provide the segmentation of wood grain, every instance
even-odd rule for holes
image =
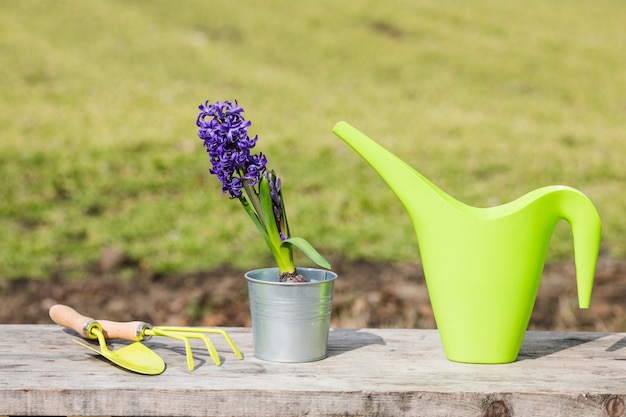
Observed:
[[[212,336],[223,361],[222,367],[215,366],[203,345],[192,342],[197,368],[193,373],[187,370],[183,343],[158,336],[145,343],[163,357],[168,366],[163,374],[156,376],[137,375],[118,368],[71,341],[77,334],[53,325],[0,325],[0,415],[79,415],[88,416],[121,415],[151,416],[158,415],[185,416],[331,416],[342,415],[365,416],[522,416],[615,417],[626,416],[626,333],[564,332],[527,332],[518,361],[504,365],[475,365],[450,362],[446,359],[436,330],[364,329],[331,329],[329,340],[329,357],[321,361],[302,364],[279,364],[253,358],[252,335],[248,328],[225,328],[244,355],[244,361],[238,360],[223,339]],[[114,350],[126,344],[121,341],[110,344]]]

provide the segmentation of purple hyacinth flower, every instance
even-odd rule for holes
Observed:
[[[204,104],[200,105],[196,123],[198,127],[198,137],[203,141],[203,145],[209,155],[212,166],[210,172],[215,175],[222,184],[222,192],[230,194],[231,198],[239,198],[242,194],[242,189],[245,180],[251,187],[259,182],[266,169],[267,159],[262,153],[252,155],[251,151],[259,137],[249,138],[248,129],[251,123],[244,118],[242,114],[244,110],[235,102],[227,101],[210,104],[207,100]]]
[[[315,263],[330,270],[330,264],[303,238],[291,237],[287,220],[281,188],[281,181],[272,170],[267,169],[267,157],[261,153],[251,153],[259,137],[249,137],[248,129],[252,124],[243,117],[244,111],[235,100],[211,103],[207,101],[200,105],[196,121],[198,134],[211,162],[210,173],[216,176],[222,185],[222,193],[229,194],[232,199],[238,199],[262,235],[277,262],[281,282],[301,282],[305,280],[296,272],[292,250],[298,248]]]

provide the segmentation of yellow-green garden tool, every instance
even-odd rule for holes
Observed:
[[[76,331],[82,337],[86,339],[97,339],[100,346],[100,351],[86,344],[76,340],[73,341],[101,355],[120,367],[142,374],[153,375],[161,374],[165,368],[165,364],[162,358],[146,346],[140,343],[133,343],[129,345],[113,351],[107,348],[105,332],[102,325],[93,319],[82,315],[73,309],[67,306],[57,304],[50,308],[49,314],[53,321],[58,324]]]
[[[193,371],[195,367],[189,339],[199,339],[203,341],[211,357],[217,366],[221,365],[221,361],[218,353],[214,345],[206,334],[217,334],[223,336],[235,354],[239,359],[243,359],[243,356],[230,337],[224,330],[212,328],[190,327],[162,326],[153,326],[148,323],[139,321],[123,322],[118,322],[106,320],[98,320],[108,338],[135,341],[147,340],[154,336],[170,337],[183,342],[185,347],[188,368]]]

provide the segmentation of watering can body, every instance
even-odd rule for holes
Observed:
[[[472,363],[509,363],[517,358],[533,308],[551,236],[558,221],[567,220],[573,229],[579,303],[581,309],[589,306],[600,240],[601,228],[598,213],[589,199],[579,191],[565,186],[550,186],[535,190],[509,203],[495,207],[479,208],[468,206],[451,197],[414,169],[347,123],[339,122],[332,131],[357,152],[377,171],[403,204],[409,214],[417,235],[426,282],[436,322],[447,358],[453,361]]]

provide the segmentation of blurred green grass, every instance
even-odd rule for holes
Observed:
[[[453,196],[471,205],[488,206],[506,202],[542,185],[565,184],[581,189],[595,202],[604,224],[603,255],[625,257],[626,168],[622,160],[626,150],[626,36],[623,27],[626,3],[614,0],[505,3],[486,0],[470,2],[403,1],[235,2],[193,1],[19,2],[1,1],[0,23],[0,278],[80,277],[86,266],[96,263],[104,246],[117,246],[146,269],[163,272],[189,271],[229,264],[243,268],[271,265],[267,249],[238,203],[222,195],[195,132],[196,107],[205,100],[238,99],[260,140],[257,146],[281,176],[293,234],[306,237],[329,256],[398,261],[416,260],[418,249],[412,226],[403,208],[377,175],[330,131],[336,122],[345,119],[411,164]],[[558,225],[548,259],[571,258],[571,235],[565,224]]]

